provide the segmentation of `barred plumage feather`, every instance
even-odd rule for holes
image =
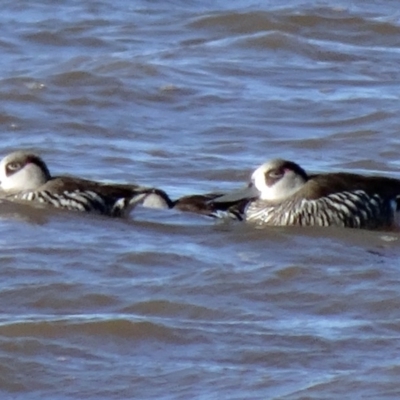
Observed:
[[[387,199],[381,198],[378,194],[368,195],[365,191],[357,190],[356,191],[335,193],[318,199],[297,199],[297,197],[293,197],[275,204],[266,202],[261,200],[250,202],[245,211],[246,220],[255,222],[259,224],[278,225],[319,226],[337,226],[359,228],[372,228],[384,225],[389,225],[393,221],[395,210],[395,202]]]
[[[108,205],[104,198],[92,191],[78,191],[58,193],[52,193],[46,190],[41,191],[32,191],[8,196],[7,198],[10,199],[48,204],[54,207],[70,210],[79,211],[93,212],[101,214],[111,214],[113,204]]]

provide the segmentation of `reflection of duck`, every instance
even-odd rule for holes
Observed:
[[[29,152],[17,151],[6,156],[0,163],[0,187],[4,192],[7,199],[12,200],[45,204],[64,209],[89,212],[113,216],[121,216],[127,213],[138,204],[155,208],[170,208],[172,203],[166,193],[158,189],[143,187],[137,185],[100,183],[75,177],[62,176],[58,177],[52,177],[44,161],[38,156]]]
[[[261,225],[334,226],[358,228],[371,228],[388,227],[394,223],[400,194],[400,180],[384,177],[365,176],[347,173],[333,173],[309,175],[296,163],[279,159],[275,159],[260,166],[252,175],[252,181],[248,187],[242,191],[231,193],[214,200],[215,203],[248,199],[244,211],[244,219]]]

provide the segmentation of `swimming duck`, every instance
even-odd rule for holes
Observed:
[[[46,164],[38,155],[24,151],[16,151],[3,158],[0,163],[0,188],[3,192],[2,196],[9,200],[38,203],[49,205],[59,208],[70,210],[90,212],[112,216],[122,216],[128,213],[138,204],[154,208],[169,208],[173,205],[166,193],[159,189],[127,184],[121,184],[101,183],[76,177],[62,176],[52,177]]]
[[[308,175],[304,169],[294,162],[280,159],[275,159],[263,164],[253,172],[249,186],[243,191],[234,192],[213,200],[215,203],[247,199],[247,203],[244,208],[243,219],[262,225],[301,226],[332,226],[373,229],[392,226],[395,221],[396,213],[399,209],[400,187],[400,180],[388,177],[366,176],[349,173],[330,173]]]

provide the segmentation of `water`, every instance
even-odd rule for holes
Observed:
[[[400,306],[399,233],[332,229],[256,228],[233,222],[212,221],[204,217],[170,211],[138,209],[128,221],[2,203],[0,210],[1,275],[0,298],[0,389],[3,399],[246,399],[330,399],[334,398],[397,399],[400,395]],[[34,2],[4,2],[0,19],[2,27],[0,73],[2,155],[17,149],[31,149],[41,154],[54,174],[66,173],[92,179],[155,185],[173,196],[239,188],[260,163],[275,157],[291,158],[310,171],[346,171],[397,176],[400,172],[398,121],[400,82],[400,14],[397,3],[372,1],[330,2],[174,1],[166,3],[146,1],[127,3],[119,0],[57,4],[45,0]]]

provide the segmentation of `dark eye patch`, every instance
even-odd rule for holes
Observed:
[[[281,168],[273,168],[275,169],[268,170],[265,174],[265,182],[267,186],[272,186],[274,183],[282,178],[284,174],[284,170]]]
[[[276,168],[276,169],[269,170],[267,173],[268,177],[272,179],[278,179],[282,177],[284,173],[285,172],[281,169]]]
[[[13,174],[22,168],[22,164],[18,162],[11,162],[7,164],[5,168],[6,172],[6,176],[9,176]]]

